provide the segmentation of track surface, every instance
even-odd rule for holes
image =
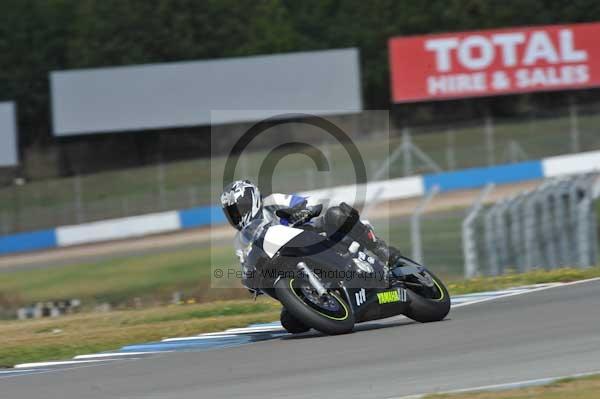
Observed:
[[[262,342],[244,346],[203,352],[170,353],[135,361],[118,361],[56,372],[17,376],[0,380],[1,397],[16,399],[51,398],[71,399],[80,398],[178,398],[268,398],[272,397],[385,398],[428,392],[449,390],[600,370],[600,280],[570,285],[453,309],[448,320],[439,323],[419,324],[393,319],[360,327],[352,334],[334,337],[312,335]]]

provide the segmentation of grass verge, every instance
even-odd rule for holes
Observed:
[[[574,399],[596,399],[600,390],[600,376],[592,376],[588,377],[575,379],[566,379],[544,386],[493,392],[478,392],[458,394],[436,395],[429,395],[425,399],[528,399],[532,398],[541,399],[561,399],[565,398]]]
[[[9,367],[19,363],[70,358],[77,355],[116,349],[127,344],[156,341],[168,337],[184,336],[245,326],[252,323],[269,322],[278,319],[280,306],[276,301],[260,297],[256,302],[251,300],[221,301],[204,304],[163,306],[140,310],[128,310],[103,313],[88,313],[66,316],[59,318],[0,322],[3,343],[0,347],[0,367]]]
[[[198,302],[247,298],[247,291],[240,289],[209,289],[219,281],[211,279],[211,261],[218,265],[231,265],[239,270],[238,262],[230,245],[221,247],[187,248],[176,251],[139,254],[77,264],[50,266],[41,269],[19,270],[4,272],[0,275],[0,314],[9,312],[13,315],[17,308],[39,302],[76,298],[80,299],[85,307],[89,308],[101,303],[109,303],[114,307],[130,307],[136,302],[145,306],[168,303],[171,299],[173,292],[179,291],[187,298],[193,297]],[[235,283],[234,287],[241,287],[238,280],[231,278],[231,283]]]
[[[104,313],[94,312],[65,316],[60,318],[19,321],[0,321],[0,328],[3,344],[0,348],[0,367],[8,367],[20,363],[53,359],[66,359],[76,355],[116,349],[124,345],[135,343],[148,342],[168,337],[182,336],[245,326],[252,323],[273,321],[278,319],[280,305],[275,301],[268,298],[260,298],[256,302],[251,300],[218,301],[208,303],[189,305],[155,306],[147,309],[131,310],[121,310]],[[600,267],[586,269],[559,269],[551,271],[536,271],[528,273],[450,282],[448,286],[452,295],[500,289],[522,285],[555,282],[566,282],[596,277],[600,277]]]
[[[496,277],[480,277],[472,279],[455,281],[450,281],[447,285],[450,293],[454,295],[496,290],[524,285],[559,282],[569,282],[591,278],[600,277],[600,267],[596,267],[586,269],[564,268],[556,269],[548,271],[544,270],[537,270],[530,272],[518,274],[512,273]]]

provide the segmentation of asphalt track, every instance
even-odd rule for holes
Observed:
[[[445,322],[418,325],[402,318],[358,327],[355,333],[342,336],[328,337],[315,334],[299,337],[288,337],[241,346],[202,352],[167,353],[138,360],[115,361],[101,364],[80,365],[73,369],[4,378],[0,380],[0,397],[14,399],[53,398],[69,399],[90,398],[147,398],[151,399],[312,397],[343,398],[390,398],[426,392],[443,391],[596,371],[600,371],[600,280],[571,284],[520,295],[454,308]]]

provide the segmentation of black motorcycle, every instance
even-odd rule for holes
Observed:
[[[365,250],[360,250],[356,241],[349,245],[345,240],[335,242],[314,229],[307,221],[321,212],[320,207],[315,207],[307,218],[289,226],[270,223],[263,219],[254,220],[239,233],[236,242],[237,253],[241,258],[246,279],[259,292],[269,295],[282,303],[281,323],[289,333],[301,333],[313,328],[326,334],[341,334],[350,332],[357,323],[390,317],[402,314],[418,322],[430,322],[444,320],[450,309],[450,298],[444,283],[426,268],[406,257],[402,257],[391,269],[373,254]],[[278,216],[285,216],[285,210],[278,211]]]

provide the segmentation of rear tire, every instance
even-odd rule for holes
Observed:
[[[306,332],[310,330],[310,327],[304,325],[301,321],[296,318],[284,307],[281,312],[280,319],[282,325],[289,333],[293,334],[297,334]]]
[[[339,314],[328,314],[315,308],[310,306],[307,298],[303,296],[302,292],[297,286],[303,282],[296,279],[285,279],[281,278],[275,284],[275,290],[277,298],[292,316],[306,326],[317,330],[326,334],[332,335],[343,334],[351,332],[354,326],[354,315],[350,306],[336,293],[330,292],[331,299],[339,305],[340,309]]]
[[[449,294],[443,282],[428,270],[427,271],[433,280],[436,288],[437,294],[434,298],[428,298],[417,293],[409,289],[407,290],[410,302],[410,311],[404,314],[408,317],[414,320],[422,323],[440,321],[446,317],[450,310],[451,303]]]

